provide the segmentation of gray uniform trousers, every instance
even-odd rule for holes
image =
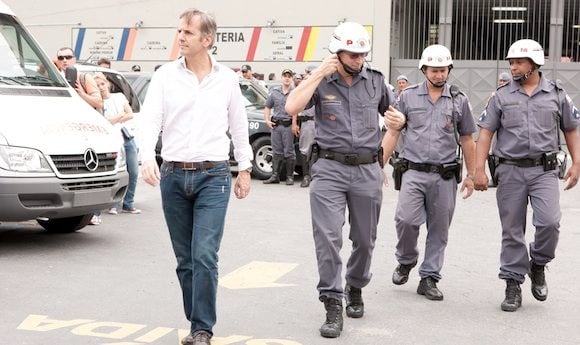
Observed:
[[[404,172],[396,210],[395,219],[398,241],[395,255],[400,264],[409,264],[417,261],[419,254],[417,244],[420,226],[426,222],[427,231],[424,260],[419,269],[420,278],[432,277],[437,280],[441,279],[440,272],[443,266],[445,249],[448,241],[448,232],[452,219],[456,202],[457,184],[455,178],[444,180],[438,173],[429,173],[410,170]]]
[[[271,142],[272,146],[273,154],[278,155],[283,155],[285,159],[296,159],[296,155],[294,147],[294,136],[292,132],[291,127],[285,127],[281,125],[278,125],[272,128],[271,135]]]
[[[545,265],[554,258],[559,236],[559,230],[561,215],[559,203],[559,188],[556,170],[545,172],[542,167],[523,168],[505,164],[500,164],[496,171],[499,181],[496,195],[502,227],[502,245],[500,259],[499,279],[513,279],[521,283],[525,281],[525,276],[530,270],[529,258],[525,238],[527,207],[529,199],[533,212],[532,223],[536,229],[533,242],[530,243],[530,255],[533,261],[540,265]]]
[[[299,148],[300,152],[307,157],[309,155],[313,142],[314,144],[315,130],[315,123],[313,119],[308,121],[302,122],[300,127]]]
[[[375,245],[377,226],[380,214],[382,199],[382,183],[384,179],[384,174],[378,163],[350,166],[344,165],[338,162],[321,158],[316,161],[311,170],[313,179],[309,191],[314,240],[320,279],[317,287],[320,295],[338,299],[343,299],[342,270],[342,262],[340,254],[343,241],[343,226],[345,222],[345,210],[348,205],[350,228],[349,238],[352,242],[352,250],[347,263],[346,274],[346,282],[357,288],[363,288],[370,282],[371,276],[370,270],[372,254]]]

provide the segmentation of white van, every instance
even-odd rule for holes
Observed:
[[[0,222],[13,221],[36,220],[49,232],[73,232],[87,225],[94,211],[106,209],[123,199],[128,182],[121,134],[99,113],[92,108],[78,96],[10,9],[0,0]]]

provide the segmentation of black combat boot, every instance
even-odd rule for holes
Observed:
[[[361,318],[364,314],[364,303],[362,297],[362,291],[360,288],[356,288],[347,284],[345,288],[346,312],[346,316],[353,318]]]
[[[396,285],[400,285],[405,284],[408,280],[410,271],[416,266],[417,262],[416,261],[410,264],[399,264],[394,271],[392,277],[392,282]]]
[[[303,175],[303,179],[300,185],[301,188],[309,187],[311,180],[310,171],[310,167],[307,155],[301,154],[301,158]]]
[[[337,299],[324,296],[321,296],[320,299],[324,304],[326,311],[326,320],[320,329],[320,333],[322,337],[330,338],[334,338],[339,337],[343,327],[342,302]]]
[[[417,294],[424,295],[427,299],[432,300],[443,300],[444,297],[441,291],[438,289],[436,283],[438,282],[432,277],[428,277],[426,278],[422,278],[419,285],[417,289]]]
[[[516,280],[510,279],[506,281],[505,298],[501,305],[501,310],[511,312],[516,311],[516,310],[521,307],[522,300],[520,284]]]
[[[288,158],[287,160],[286,158],[286,185],[294,185],[294,173],[296,161],[297,160]]]
[[[284,156],[278,155],[273,155],[272,160],[272,174],[269,179],[268,179],[262,182],[265,184],[276,184],[280,183],[280,168],[283,157]]]
[[[546,301],[548,294],[548,289],[547,284],[545,280],[545,274],[544,270],[545,266],[536,264],[532,261],[530,261],[531,268],[530,271],[529,276],[531,280],[531,290],[532,294],[537,300],[542,301]]]

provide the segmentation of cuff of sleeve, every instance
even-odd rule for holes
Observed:
[[[238,162],[238,170],[240,171],[245,170],[252,167],[252,164],[250,160],[246,161]]]

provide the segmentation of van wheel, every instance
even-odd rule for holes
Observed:
[[[258,179],[263,180],[267,179],[271,176],[272,172],[272,150],[271,141],[269,136],[263,136],[258,138],[251,144],[254,155],[253,166],[252,171],[252,175]]]
[[[83,228],[88,225],[93,215],[94,214],[85,215],[73,217],[52,219],[37,219],[37,221],[47,232],[52,233],[69,233],[77,231]]]

